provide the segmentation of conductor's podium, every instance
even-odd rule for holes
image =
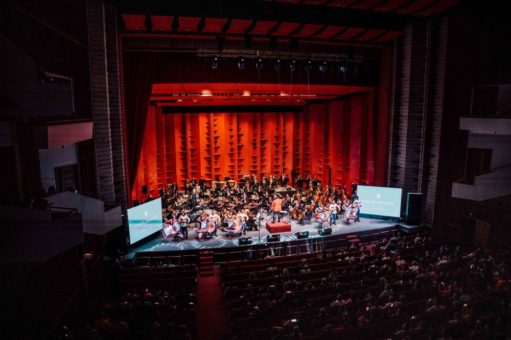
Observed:
[[[289,223],[285,222],[277,222],[273,223],[271,222],[267,222],[266,225],[266,229],[271,233],[275,233],[290,232],[291,230],[291,226]]]

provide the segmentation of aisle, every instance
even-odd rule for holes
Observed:
[[[213,340],[220,339],[226,333],[228,325],[224,299],[223,289],[218,266],[211,264],[211,271],[206,270],[202,274],[199,270],[197,289],[198,306],[197,321],[197,339],[209,339]]]

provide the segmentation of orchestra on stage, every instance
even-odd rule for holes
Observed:
[[[292,185],[289,184],[290,179],[285,175],[262,176],[260,182],[255,175],[251,176],[246,175],[238,182],[228,178],[224,181],[211,181],[210,186],[204,178],[187,180],[183,190],[180,190],[175,182],[159,190],[163,205],[163,227],[162,234],[165,238],[175,241],[181,241],[193,237],[199,240],[208,240],[221,235],[225,237],[236,237],[244,235],[249,231],[257,231],[264,216],[271,216],[272,222],[291,219],[302,225],[315,222],[320,229],[324,224],[335,225],[339,220],[346,224],[359,221],[361,202],[356,194],[356,186],[348,193],[345,186],[322,186],[319,179],[308,176],[304,179],[298,174],[292,173]]]

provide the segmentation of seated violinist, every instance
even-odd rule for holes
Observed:
[[[175,241],[182,241],[184,238],[183,234],[181,233],[179,224],[176,220],[173,224],[170,220],[169,223],[164,223],[163,226],[162,235],[164,238],[171,239]]]
[[[233,236],[238,235],[238,236],[242,234],[242,222],[240,217],[238,216],[237,216],[228,222],[228,227],[224,228],[225,236]]]
[[[319,227],[322,227],[322,224],[328,220],[327,216],[326,211],[322,205],[320,204],[316,209],[315,213],[316,212],[315,218],[319,223]]]

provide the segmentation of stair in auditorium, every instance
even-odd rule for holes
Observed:
[[[213,274],[213,264],[214,266],[213,257],[213,252],[211,251],[201,251],[199,254],[199,276],[203,277],[208,276],[212,276]]]

